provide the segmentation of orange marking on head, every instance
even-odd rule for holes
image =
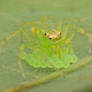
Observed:
[[[60,38],[61,34],[62,33],[56,30],[52,30],[52,33],[47,32],[49,33],[45,33],[46,37],[50,39],[54,39],[58,40]]]

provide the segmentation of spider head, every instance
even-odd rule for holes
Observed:
[[[58,30],[53,30],[51,34],[50,32],[45,33],[45,36],[51,40],[58,40],[61,36],[61,32],[57,31]]]

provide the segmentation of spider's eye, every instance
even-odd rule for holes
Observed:
[[[48,38],[51,40],[53,38]]]
[[[46,36],[46,32],[44,35]]]

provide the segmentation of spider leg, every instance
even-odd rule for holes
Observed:
[[[57,50],[58,57],[61,58],[61,54],[60,47],[58,47]]]
[[[91,54],[92,50],[92,34],[89,33],[84,30],[85,29],[80,28],[77,32],[81,33],[81,34],[86,36],[88,38],[89,44],[89,54]]]
[[[10,35],[0,42],[0,47],[1,47],[8,41],[17,35],[17,34],[22,33],[24,34],[25,38],[29,41],[30,41],[30,37],[28,33],[24,30],[19,30],[15,32]]]
[[[33,26],[37,27],[37,23],[35,22],[22,22],[21,25],[22,27],[26,26],[35,25]]]
[[[40,22],[43,27],[46,31],[49,31],[49,29],[46,23],[44,22],[48,19],[50,18],[48,17],[43,17],[45,18],[40,18]]]
[[[28,26],[33,25],[33,26],[30,30],[30,32],[32,32],[35,38],[36,36],[37,38],[38,33],[39,35],[39,30],[37,26],[37,23],[35,22],[22,22],[22,26],[25,27],[23,26]]]
[[[89,54],[91,54],[92,52],[92,48],[91,50],[92,46],[92,40],[90,38],[89,41]]]
[[[46,23],[45,22],[48,18],[49,20],[49,16],[45,16],[47,17],[40,18],[40,22],[37,22],[42,25],[44,29],[49,30],[49,29]],[[33,22],[22,22],[21,25],[24,26],[35,25],[33,26],[37,27],[37,23]]]
[[[24,49],[25,48],[23,44],[20,46],[19,58],[18,56],[18,62],[19,68],[22,73],[23,78],[25,79],[26,78],[24,72],[24,70],[22,66],[22,56]]]
[[[68,54],[72,53],[71,52],[71,41],[67,41],[66,43],[68,47]]]
[[[66,39],[69,29],[69,25],[66,25],[62,31],[64,31],[62,37],[63,40]]]
[[[22,31],[20,30],[19,30],[15,32],[10,35],[0,42],[0,47],[2,47],[7,41],[11,39],[19,33]]]
[[[61,57],[61,52],[59,46],[58,48],[59,45],[57,44],[62,43],[62,41],[65,41],[66,45],[67,43],[68,49],[69,54],[70,52],[71,48],[70,50],[71,46],[70,42],[71,41],[67,40],[67,36],[69,27],[69,25],[66,25],[64,28],[64,32],[62,36],[61,34],[62,38],[62,39],[58,41],[55,42],[55,47],[57,54],[59,57],[60,59]],[[61,31],[62,32],[63,32],[62,25],[63,24],[59,23],[59,26],[58,26]]]
[[[68,39],[68,42],[71,41],[73,38],[76,32],[81,33],[81,34],[86,36],[87,38],[88,36],[89,46],[89,51],[88,51],[90,55],[92,51],[92,34],[89,33],[84,30],[85,29],[80,28],[72,32]],[[68,44],[69,44],[70,43],[68,43]]]
[[[70,36],[68,37],[67,38],[66,43],[68,47],[68,52],[70,55],[71,51],[71,41],[73,38],[75,34],[75,32],[72,32]]]
[[[63,26],[62,28],[62,22],[59,22],[58,24],[57,31],[58,29],[61,33],[62,35],[62,33],[63,29],[62,31]]]
[[[25,48],[30,48],[30,46],[25,45],[27,44],[22,44],[20,47],[19,55],[18,58],[18,62],[19,68],[21,72],[24,79],[26,79],[26,78],[22,64],[22,59],[23,53]]]
[[[23,33],[25,37],[27,40],[28,42],[29,40],[31,43],[31,39],[28,33],[24,30],[19,30],[15,32],[10,35],[0,42],[0,47],[1,47],[8,41],[17,35],[17,34],[22,33]],[[20,50],[19,59],[18,64],[19,62],[19,67],[21,71],[24,78],[25,78],[24,72],[22,66],[21,62],[22,60],[22,54],[24,49],[24,45],[21,45]]]

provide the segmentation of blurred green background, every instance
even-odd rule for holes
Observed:
[[[40,18],[46,16],[51,16],[56,18],[57,19],[62,19],[67,18],[76,19],[76,22],[75,20],[73,21],[72,22],[81,27],[85,29],[87,32],[92,33],[92,0],[0,0],[0,41],[17,30],[21,27],[20,24],[24,21],[28,22],[31,21],[38,21],[39,19]],[[23,65],[27,79],[25,81],[23,78],[20,72],[18,65],[18,60],[19,48],[21,44],[21,40],[20,35],[17,35],[17,36],[7,42],[5,46],[2,47],[4,48],[0,48],[0,92],[4,89],[13,87],[22,83],[29,82],[36,79],[35,77],[44,76],[42,75],[48,74],[45,72],[51,73],[52,71],[48,69],[44,70],[31,68],[29,65],[24,62],[23,61]],[[86,92],[88,91],[83,91],[88,89],[91,90],[90,88],[92,87],[92,63],[90,63],[90,64],[83,68],[79,69],[79,70],[74,72],[71,74],[69,74],[62,78],[58,78],[46,84],[24,91],[22,92],[58,92],[82,92],[82,91]],[[88,39],[84,36],[78,33],[75,37],[72,42],[72,49],[73,47],[76,54],[79,58],[79,60],[83,59],[84,57],[89,56],[88,51]],[[80,22],[79,19],[83,19],[85,20],[84,22]]]

